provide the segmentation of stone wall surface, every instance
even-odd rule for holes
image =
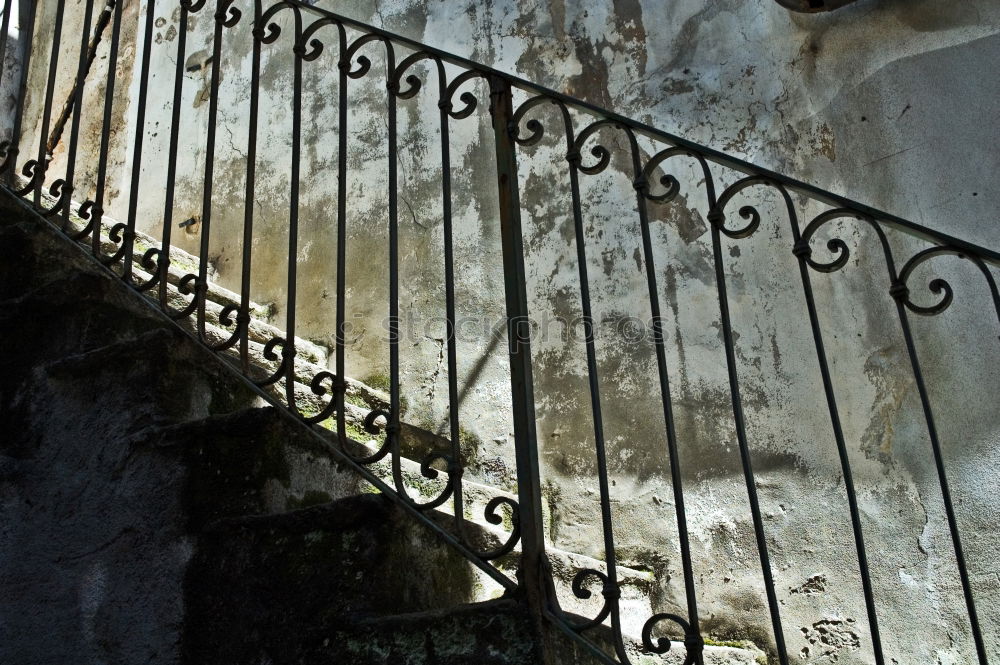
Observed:
[[[972,242],[998,248],[997,120],[1000,5],[990,0],[949,5],[929,0],[863,0],[835,13],[809,16],[789,13],[770,0],[529,2],[319,1],[317,5],[497,68]],[[722,245],[749,443],[789,651],[809,662],[873,662],[840,466],[786,215],[776,196],[759,188],[733,200],[727,211],[735,229],[740,205],[757,203],[763,220],[756,235]],[[827,259],[822,240],[843,237],[852,253],[840,272],[811,276],[859,499],[886,652],[901,662],[963,663],[974,658],[926,422],[876,239],[860,222],[839,222],[813,243],[817,258]],[[667,361],[705,631],[720,639],[750,639],[774,653],[731,405],[711,237],[700,174],[677,159],[678,199],[649,209],[661,309],[667,318]],[[654,348],[639,332],[650,316],[644,257],[624,138],[610,129],[594,137],[613,152],[609,170],[580,180],[588,258],[617,551],[623,564],[657,572],[660,608],[682,608],[683,590]],[[536,112],[547,132],[538,146],[518,151],[531,308],[540,324],[533,347],[543,473],[552,515],[550,541],[562,549],[600,557],[605,549],[598,507],[593,425],[583,340],[571,334],[581,315],[579,269],[558,118],[550,109]],[[995,412],[998,350],[988,291],[971,266],[941,258],[933,270],[955,286],[955,303],[938,317],[911,317],[965,544],[987,643],[998,658],[1000,543],[993,532],[1000,428]],[[449,122],[458,313],[457,380],[466,449],[476,454],[481,480],[510,487],[514,473],[504,335],[490,333],[503,318],[503,285],[487,90],[472,82],[480,106],[470,118]],[[221,60],[213,62],[211,9],[189,16],[173,226],[174,244],[195,253],[204,233],[210,233],[209,256],[224,287],[239,288],[242,265],[252,3],[236,1],[244,20],[224,33]],[[446,432],[449,380],[444,325],[444,233],[439,119],[434,71],[417,68],[424,90],[399,105],[401,386],[412,422]],[[362,379],[387,373],[387,130],[383,51],[369,44],[372,73],[349,84],[347,208],[348,374]],[[336,31],[324,30],[325,54],[303,66],[302,186],[299,210],[297,334],[331,346],[334,327],[338,159]],[[283,35],[263,49],[253,247],[253,299],[275,304],[275,324],[283,328],[290,306],[286,301],[292,109],[291,11],[276,16]],[[180,11],[157,9],[137,220],[142,231],[161,234]],[[106,209],[120,220],[127,216],[138,77],[133,61],[146,4],[125,2]],[[211,228],[203,222],[209,85],[215,66],[221,76]],[[87,84],[80,153],[93,155],[100,135],[103,87]],[[74,36],[62,52],[57,99],[65,97],[76,60]],[[923,245],[897,233],[890,238],[900,265]],[[915,301],[928,304],[930,270],[920,269],[910,284]],[[33,65],[29,109],[40,109],[44,69]],[[108,40],[104,41],[88,82],[106,76]],[[802,221],[823,209],[795,196]],[[67,24],[76,25],[83,2],[68,2]],[[720,167],[714,170],[723,187],[739,176]],[[51,168],[65,169],[65,137]],[[175,225],[191,216],[203,221],[181,231]],[[97,161],[81,165],[89,183]],[[642,138],[644,160],[656,148]],[[35,52],[48,53],[41,34]]]

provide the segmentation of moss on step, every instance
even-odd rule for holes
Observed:
[[[362,379],[362,383],[387,393],[391,391],[391,379],[387,374],[376,372],[368,375]]]
[[[391,378],[387,374],[379,372],[375,372],[367,375],[359,381],[370,387],[383,392],[387,394],[391,394]],[[409,410],[409,403],[408,398],[404,395],[400,395],[400,415],[405,416]]]
[[[704,642],[705,646],[720,647],[727,647],[741,649],[745,651],[749,651],[756,654],[755,660],[758,665],[770,665],[767,656],[752,640],[717,640],[705,637]]]

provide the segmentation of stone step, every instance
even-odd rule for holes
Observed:
[[[499,599],[442,611],[433,611],[374,618],[340,626],[321,634],[314,662],[329,665],[375,665],[417,663],[445,663],[449,665],[536,665],[541,662],[532,637],[534,628],[522,605],[507,599]]]
[[[421,636],[418,651],[435,648],[427,640],[474,658],[476,644],[460,621],[451,620],[457,631],[443,630],[453,612],[466,619],[474,617],[465,606],[475,596],[478,579],[467,561],[382,496],[361,495],[284,513],[220,519],[205,526],[187,580],[199,593],[188,601],[188,650],[197,662],[221,662],[235,665],[265,662],[285,663],[398,662],[385,660],[381,649],[366,638],[378,626],[395,626],[402,631],[393,641],[405,635]],[[501,615],[481,620],[500,624]]]
[[[224,306],[239,305],[239,295],[210,283],[206,295],[206,321],[211,323],[216,329],[213,333],[217,339],[213,343],[224,341],[230,337],[231,327],[224,326],[219,322]],[[248,326],[248,340],[262,346],[273,339],[286,337],[284,332],[253,313],[251,306],[251,320]],[[315,365],[325,366],[328,360],[328,351],[323,347],[308,340],[296,337],[295,346],[297,353],[297,361],[302,360]],[[167,303],[173,311],[181,311],[190,304],[192,296],[180,293],[177,280],[170,279],[167,291]],[[151,278],[151,274],[145,271],[143,267],[136,265],[132,271],[138,282],[146,282]],[[156,287],[146,293],[147,297],[155,300],[159,297]],[[193,314],[183,320],[192,322],[196,319]]]
[[[170,263],[168,267],[168,282],[172,287],[169,299],[171,306],[178,310],[190,303],[190,296],[184,296],[176,289],[185,275],[198,273],[201,262],[199,257],[173,245],[170,248]],[[206,307],[217,322],[221,309],[228,306],[239,307],[241,303],[240,295],[217,284],[218,274],[214,266],[209,264],[207,268],[207,278]],[[275,337],[283,337],[284,333],[269,323],[274,308],[251,301],[248,306],[251,318],[249,338],[262,344]],[[150,250],[163,248],[161,241],[136,229],[133,253],[133,270],[138,282],[148,281],[155,266],[143,265],[143,258]],[[305,359],[324,366],[328,359],[328,352],[326,348],[309,340],[296,337],[295,347]],[[111,241],[113,229],[120,225],[118,221],[105,215],[101,221],[102,232],[100,247],[105,256],[111,256],[119,250],[121,244]],[[69,233],[79,233],[89,224],[89,220],[82,219],[75,211],[79,209],[79,203],[72,200]],[[47,207],[54,205],[57,200],[44,190],[41,198]],[[78,242],[90,250],[92,244],[91,238],[85,237]],[[57,224],[61,221],[54,219]]]
[[[194,510],[199,523],[230,517],[279,513],[301,507],[327,503],[352,495],[377,493],[376,489],[345,467],[333,449],[338,445],[335,436],[317,426],[313,428],[319,438],[303,431],[300,425],[273,407],[263,407],[147,431],[134,444],[163,450],[182,449],[190,467]],[[463,483],[464,511],[475,543],[499,542],[509,536],[511,521],[505,510],[501,510],[505,523],[499,526],[489,524],[483,514],[488,503],[499,495],[516,502],[516,496],[482,484],[467,481]],[[400,457],[400,471],[406,493],[419,503],[425,503],[436,497],[444,487],[445,473],[437,481],[426,478],[417,462]],[[393,487],[392,465],[388,458],[366,467],[377,477]],[[439,508],[439,520],[445,528],[453,527],[453,504],[449,501]],[[350,441],[346,452],[357,457],[370,454],[372,449]],[[476,599],[489,599],[496,590],[491,581],[485,597]]]
[[[200,258],[182,249],[172,245],[170,249],[170,264],[168,268],[168,281],[176,285],[185,274],[198,274]],[[218,274],[214,266],[209,264],[207,271],[209,286],[209,299],[221,305],[240,305],[240,296],[215,284]],[[141,262],[144,255],[151,249],[161,249],[161,241],[136,229],[133,254],[135,267],[142,268]],[[119,221],[104,215],[101,221],[102,232],[100,246],[105,256],[111,256],[120,248],[120,244],[111,240],[113,229],[120,225]],[[72,200],[70,204],[69,226],[67,233],[78,234],[90,224],[90,220],[80,217],[78,213],[80,203]],[[268,320],[272,308],[250,301],[250,315],[263,321]],[[40,196],[44,206],[50,208],[57,202],[44,188]],[[79,240],[80,244],[89,248],[93,245],[90,237]],[[62,223],[61,217],[54,217],[50,220],[57,225]],[[23,187],[24,180],[20,178]]]
[[[367,485],[361,478],[337,462],[323,442],[308,434],[272,406],[248,409],[169,427],[147,430],[132,444],[163,451],[174,450],[183,458],[189,470],[188,484],[189,510],[194,528],[225,518],[275,514],[369,492]]]
[[[640,636],[623,634],[623,644],[625,653],[631,665],[685,665],[687,653],[685,645],[680,637],[681,629],[666,622],[660,625],[671,637],[678,637],[669,641],[669,649],[664,653],[659,654],[645,649]],[[703,648],[703,665],[768,665],[769,661],[766,654],[749,641],[727,645],[713,644],[708,640]],[[597,665],[598,661],[590,652],[575,641],[566,639],[563,643],[565,647],[558,660],[559,665]],[[586,637],[608,654],[617,653],[612,641],[612,632],[609,625],[601,625],[583,632]],[[567,619],[578,623],[585,618],[571,615]],[[653,639],[656,644],[660,633],[654,632]]]

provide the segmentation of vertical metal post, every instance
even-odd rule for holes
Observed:
[[[13,6],[17,0],[5,0],[0,8],[2,12],[2,19],[0,19],[0,83],[2,83],[4,71],[6,68],[6,62],[7,42],[11,17]]]
[[[510,361],[512,404],[522,548],[521,568],[519,575],[521,590],[534,617],[541,617],[545,609],[544,534],[537,445],[530,345],[530,329],[521,230],[519,191],[515,146],[510,133],[513,116],[511,84],[495,74],[490,79],[492,117],[495,137],[498,189]]]
[[[28,85],[30,64],[36,16],[36,5],[22,0],[19,6],[18,20],[20,72],[16,105],[14,111],[14,116],[12,132],[0,166],[0,176],[3,184],[12,188],[16,182],[15,175],[17,159],[20,151],[21,131]],[[3,57],[6,58],[6,46]],[[9,15],[10,6],[7,11]]]

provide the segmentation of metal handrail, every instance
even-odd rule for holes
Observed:
[[[297,0],[286,0],[291,4],[311,13],[336,19],[345,25],[411,48],[429,53],[447,63],[504,79],[513,87],[557,101],[590,114],[630,128],[636,133],[664,143],[687,149],[709,161],[748,175],[761,176],[782,187],[833,207],[849,209],[863,216],[879,220],[918,238],[968,251],[1000,267],[1000,252],[924,226],[865,204],[727,154],[627,117],[586,101],[567,95],[516,76],[396,34]]]
[[[600,142],[602,133],[615,132],[626,140],[621,156],[634,190],[685,593],[685,616],[660,611],[646,620],[638,640],[647,652],[665,654],[672,642],[657,636],[669,626],[681,630],[686,648],[684,665],[704,665],[704,636],[699,618],[699,595],[690,546],[650,208],[677,200],[681,183],[671,174],[657,175],[674,159],[683,159],[702,176],[705,218],[709,226],[728,390],[778,663],[789,664],[780,605],[774,580],[747,428],[722,243],[752,237],[763,215],[753,204],[737,209],[743,225],[735,225],[727,213],[730,203],[759,189],[776,193],[793,241],[786,248],[797,264],[823,391],[844,483],[875,663],[887,663],[879,629],[879,611],[849,453],[811,277],[843,268],[851,257],[847,244],[837,237],[826,242],[827,262],[814,258],[812,242],[843,220],[855,220],[873,231],[887,274],[884,292],[893,299],[908,360],[919,395],[979,665],[988,659],[929,393],[909,321],[910,314],[938,315],[952,304],[953,287],[941,278],[927,285],[940,299],[931,306],[914,303],[907,284],[918,267],[941,255],[954,255],[971,261],[983,277],[1000,322],[1000,295],[992,269],[1000,266],[1000,253],[908,221],[469,60],[296,0],[245,0],[253,16],[237,7],[237,0],[215,0],[199,263],[175,285],[169,281],[189,16],[211,9],[208,0],[170,0],[179,12],[161,244],[136,255],[138,203],[156,0],[147,0],[126,219],[103,237],[117,67],[109,66],[105,82],[93,198],[77,205],[72,192],[82,190],[75,169],[81,146],[84,82],[96,47],[110,25],[109,62],[118,62],[122,38],[122,1],[85,0],[64,177],[47,183],[52,155],[49,138],[67,0],[55,0],[53,26],[36,25],[36,4],[24,24],[26,42],[11,140],[5,146],[0,173],[8,190],[31,201],[34,211],[56,222],[67,236],[87,243],[94,257],[176,322],[191,321],[197,341],[216,353],[237,357],[239,377],[305,427],[333,420],[339,448],[334,452],[366,479],[457,549],[509,593],[522,597],[540,623],[543,619],[569,635],[603,663],[628,665],[631,661],[624,634],[602,402],[601,376],[588,270],[582,180],[609,170],[613,151]],[[597,471],[605,571],[589,568],[576,572],[571,589],[580,599],[599,583],[604,603],[594,616],[581,620],[560,608],[547,562],[518,166],[545,134],[545,125],[533,116],[542,108],[555,109],[557,141],[564,139]],[[503,496],[488,502],[483,519],[500,525],[502,508],[513,520],[506,541],[488,551],[477,550],[467,532],[460,446],[449,123],[471,116],[479,102],[471,92],[461,92],[475,78],[489,85],[508,341],[518,501]],[[422,472],[429,480],[446,473],[443,490],[421,503],[409,494],[402,476],[397,162],[397,102],[417,95],[423,84],[413,67],[425,61],[435,77],[441,134],[443,245],[449,386],[449,451],[432,453],[422,460]],[[345,333],[349,81],[368,76],[373,63],[360,52],[368,43],[384,48],[389,186],[387,243],[389,256],[389,407],[372,409],[364,420],[364,428],[385,441],[374,451],[353,446],[347,422]],[[302,380],[296,371],[297,254],[298,255],[304,65],[318,59],[326,48],[317,35],[333,34],[338,42],[335,367]],[[284,29],[275,20],[279,14],[292,19],[291,172],[288,210],[288,303],[283,333],[263,345],[263,364],[251,355],[251,293],[263,50],[278,41]],[[244,20],[252,21],[251,72],[239,303],[224,306],[216,320],[211,320],[206,294],[209,290],[209,241],[215,200],[215,143],[218,126],[223,34]],[[36,157],[20,165],[20,181],[16,178],[31,68],[45,67],[45,82]],[[886,231],[930,243],[901,263]],[[325,400],[317,413],[305,412],[295,388],[305,382],[315,397]],[[611,650],[604,650],[587,636],[600,624],[611,624]],[[792,199],[794,193],[828,208],[806,219]],[[53,29],[49,54],[32,53],[36,32]],[[453,525],[446,529],[426,513],[452,503]],[[494,562],[518,554],[518,580],[511,579]],[[712,166],[722,167],[745,176],[723,188]],[[392,479],[384,481],[371,472],[370,465],[387,460]],[[14,0],[4,0],[1,52]],[[209,326],[227,330],[221,343],[209,339]],[[179,310],[170,305],[176,293],[191,299]],[[640,137],[658,148],[649,156],[639,146]],[[444,66],[453,65],[461,71],[452,77]],[[118,249],[105,254],[106,240]]]

